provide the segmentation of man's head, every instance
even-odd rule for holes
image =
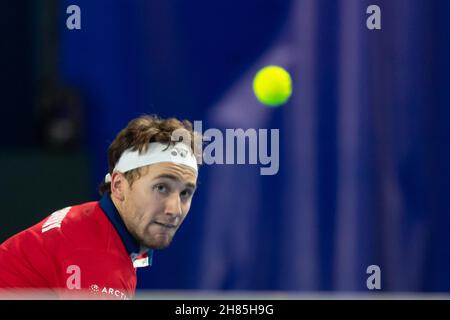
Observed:
[[[100,193],[110,193],[111,197],[129,232],[142,244],[150,248],[159,249],[167,247],[189,211],[197,179],[197,168],[175,161],[164,161],[142,166],[126,172],[122,172],[116,168],[126,150],[139,151],[139,154],[147,153],[153,156],[149,144],[161,143],[169,148],[174,145],[173,136],[181,130],[186,132],[188,139],[182,139],[189,143],[189,150],[200,150],[194,146],[201,143],[201,137],[193,133],[191,122],[174,119],[162,119],[151,116],[144,116],[133,120],[117,136],[108,149],[109,178],[110,182],[104,183],[100,188]],[[196,154],[197,164],[201,155]]]

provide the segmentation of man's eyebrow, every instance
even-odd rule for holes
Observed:
[[[157,176],[153,179],[157,179],[164,178],[169,179],[174,181],[179,182],[180,180],[177,176],[170,174],[162,174]],[[196,184],[189,182],[185,184],[187,185],[185,186],[192,188],[192,189],[196,189]]]

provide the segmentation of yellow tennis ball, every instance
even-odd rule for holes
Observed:
[[[258,71],[255,76],[253,82],[253,90],[256,97],[262,104],[273,107],[279,106],[287,102],[292,93],[292,81],[290,75],[286,70],[278,66],[270,65],[272,66],[267,66]]]

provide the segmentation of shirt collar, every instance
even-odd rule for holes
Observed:
[[[128,231],[114,204],[111,199],[110,194],[104,194],[99,202],[101,208],[112,224],[117,232],[123,243],[133,263],[134,267],[144,267],[152,264],[153,250],[144,247],[140,245]]]

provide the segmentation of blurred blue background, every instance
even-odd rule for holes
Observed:
[[[2,18],[2,51],[1,161],[4,177],[2,184],[1,241],[64,206],[99,199],[96,190],[107,170],[107,146],[130,119],[145,113],[203,121],[203,128],[280,128],[280,169],[276,176],[261,176],[255,165],[204,165],[200,171],[199,186],[189,215],[169,249],[155,252],[152,268],[138,269],[138,288],[161,289],[335,291],[366,291],[367,266],[380,265],[382,291],[450,291],[450,204],[449,200],[450,162],[449,140],[450,134],[450,2],[446,0],[278,0],[216,1],[88,0],[58,1],[13,1]],[[293,94],[288,104],[272,110],[256,102],[251,89],[253,76],[263,65],[282,65],[293,77]],[[366,29],[366,8],[373,3],[381,7],[381,30]],[[66,8],[73,3],[81,8],[81,30],[66,29]]]

